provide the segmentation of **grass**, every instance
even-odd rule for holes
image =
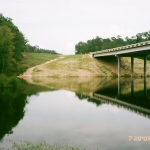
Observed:
[[[42,66],[37,66],[33,71],[32,75],[41,75],[55,77],[63,77],[61,76],[69,77],[90,76],[117,76],[117,61],[115,58],[106,60],[107,59],[98,59],[92,58],[87,55],[79,54],[81,55],[67,55],[63,58],[53,62],[46,64],[41,67]],[[19,67],[19,73],[18,75],[22,73],[28,68],[41,64],[49,60],[51,60],[60,57],[60,55],[45,54],[39,53],[23,53],[24,59],[20,62]],[[131,75],[130,72],[130,58],[122,58],[121,65],[121,76],[125,76],[127,77]],[[143,60],[142,60],[135,58],[135,76],[142,76],[143,74]],[[148,60],[147,63],[147,68],[150,66],[150,62]],[[150,71],[147,69],[147,75],[150,75]]]
[[[60,55],[53,54],[39,53],[21,53],[23,54],[23,58],[18,65],[18,74],[20,74],[24,72],[25,70],[29,68],[43,63],[50,60],[60,57]]]
[[[107,76],[105,75],[111,76],[115,74],[112,74],[112,70],[107,67],[99,61],[90,57],[88,56],[90,55],[83,55],[79,54],[81,55],[68,55],[63,58],[56,61],[52,62],[48,64],[46,64],[41,67],[37,66],[33,71],[33,75],[40,75],[42,74],[52,76],[63,77],[61,76],[70,77],[89,76]],[[39,70],[41,71],[38,71]]]
[[[67,60],[72,59],[70,60],[75,59],[79,59],[84,55],[78,54],[80,55],[68,55],[62,60]]]
[[[42,71],[36,68],[32,70],[35,72],[40,72]]]
[[[49,64],[46,65],[49,70],[49,68],[52,69],[58,69],[59,66],[60,69],[65,67],[65,69],[67,65],[67,69],[71,69],[73,64],[75,63],[73,62],[82,62],[78,60],[81,60],[82,56],[83,55],[67,55],[69,56],[65,56],[63,59],[56,61],[58,62],[53,62]]]
[[[44,141],[38,144],[33,144],[32,142],[28,141],[20,141],[19,143],[15,142],[12,142],[12,147],[9,149],[6,150],[81,150],[81,149],[67,145],[50,145],[48,144]],[[0,150],[5,150],[5,148],[0,148]]]

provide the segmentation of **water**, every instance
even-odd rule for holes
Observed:
[[[6,133],[0,132],[1,141],[0,146],[6,148],[11,146],[11,142],[8,140],[16,141],[23,140],[21,141],[27,140],[36,144],[45,141],[49,144],[66,144],[80,148],[84,148],[94,150],[98,149],[107,150],[111,149],[112,150],[120,149],[125,150],[132,149],[141,150],[145,150],[149,149],[150,143],[150,124],[149,111],[150,109],[148,105],[150,102],[149,95],[149,79],[147,82],[147,95],[143,96],[145,92],[142,92],[144,86],[143,83],[143,79],[136,79],[134,82],[134,96],[130,93],[131,89],[130,83],[131,83],[129,79],[121,79],[121,91],[118,97],[118,92],[116,80],[108,79],[88,79],[65,79],[60,80],[56,79],[48,79],[45,81],[41,79],[34,79],[34,82],[39,85],[37,86],[24,83],[21,90],[16,95],[12,97],[12,101],[10,101],[11,93],[10,96],[4,97],[6,99],[8,97],[9,103],[16,102],[15,106],[7,103],[2,104],[6,108],[0,111],[8,118],[1,117],[1,131],[6,131]],[[97,100],[92,97],[92,93],[102,94],[109,97],[120,98],[124,96],[128,99],[132,95],[132,105],[140,107],[142,104],[142,109],[137,110],[133,107],[121,105],[122,104],[113,103],[107,100]],[[139,101],[142,99],[146,105],[136,102],[137,96],[138,95]],[[13,109],[20,109],[15,113]],[[11,113],[7,114],[9,108]],[[143,109],[148,111],[143,113]],[[137,90],[141,94],[137,94]],[[110,92],[106,92],[107,89]],[[128,101],[123,101],[130,103]]]

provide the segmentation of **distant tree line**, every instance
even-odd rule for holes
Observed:
[[[75,54],[83,54],[91,52],[103,50],[113,48],[127,45],[141,42],[150,40],[150,31],[147,32],[139,33],[135,36],[128,37],[128,36],[124,38],[122,38],[119,34],[117,37],[105,38],[104,39],[98,36],[96,38],[89,40],[86,42],[82,42],[82,41],[75,45]]]
[[[30,44],[26,44],[26,48],[24,52],[28,52],[37,53],[43,53],[54,54],[58,54],[55,50],[51,50],[39,48],[38,46],[31,46]]]

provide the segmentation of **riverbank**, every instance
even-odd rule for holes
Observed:
[[[19,75],[23,73],[28,69],[33,67],[44,63],[48,61],[53,60],[59,57],[60,57],[60,55],[54,54],[41,53],[37,53],[23,52],[22,55],[23,56],[21,60],[18,64],[18,69],[17,67],[18,72],[17,70],[17,75]]]
[[[29,69],[21,75],[19,75],[23,77],[26,76],[40,76],[59,77],[81,77],[98,76],[116,76],[117,71],[115,67],[116,63],[113,59],[113,61],[109,67],[108,64],[103,61],[98,61],[97,59],[93,58],[92,58],[88,55],[67,55],[69,56],[60,57],[59,59],[55,59],[47,62],[43,64],[35,66]],[[110,68],[111,66],[111,70]]]
[[[28,70],[19,76],[20,77],[22,78],[27,77],[41,76],[58,77],[101,77],[108,76],[113,77],[117,76],[117,60],[115,59],[116,58],[107,60],[103,59],[100,60],[90,57],[91,56],[87,54],[85,55],[72,55],[62,56],[58,58],[48,61],[47,62],[40,65],[38,65],[28,69]],[[121,63],[121,76],[130,76],[130,58],[122,58]],[[141,59],[135,58],[135,64],[134,69],[135,73],[134,76],[143,76],[143,71],[144,73],[143,66],[143,60]],[[147,67],[150,67],[150,61],[147,62]],[[150,72],[148,69],[147,75],[150,76]]]

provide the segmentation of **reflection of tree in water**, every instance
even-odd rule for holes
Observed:
[[[11,134],[12,132],[12,128],[16,126],[18,123],[23,117],[25,112],[24,113],[24,108],[27,102],[26,99],[26,95],[22,93],[21,89],[18,88],[14,89],[10,88],[0,89],[0,141],[5,135],[6,134]]]
[[[38,86],[29,84],[23,81],[19,80],[15,88],[4,88],[0,89],[0,140],[2,140],[5,135],[5,134],[9,134],[13,133],[12,129],[18,124],[21,119],[23,119],[24,115],[25,115],[25,111],[24,109],[27,102],[27,96],[29,96],[37,93],[41,91],[46,91],[49,89]]]
[[[85,99],[89,102],[91,102],[97,105],[98,106],[99,106],[103,103],[100,101],[95,99],[88,96],[87,96],[77,93],[74,94],[81,100],[84,100]]]

